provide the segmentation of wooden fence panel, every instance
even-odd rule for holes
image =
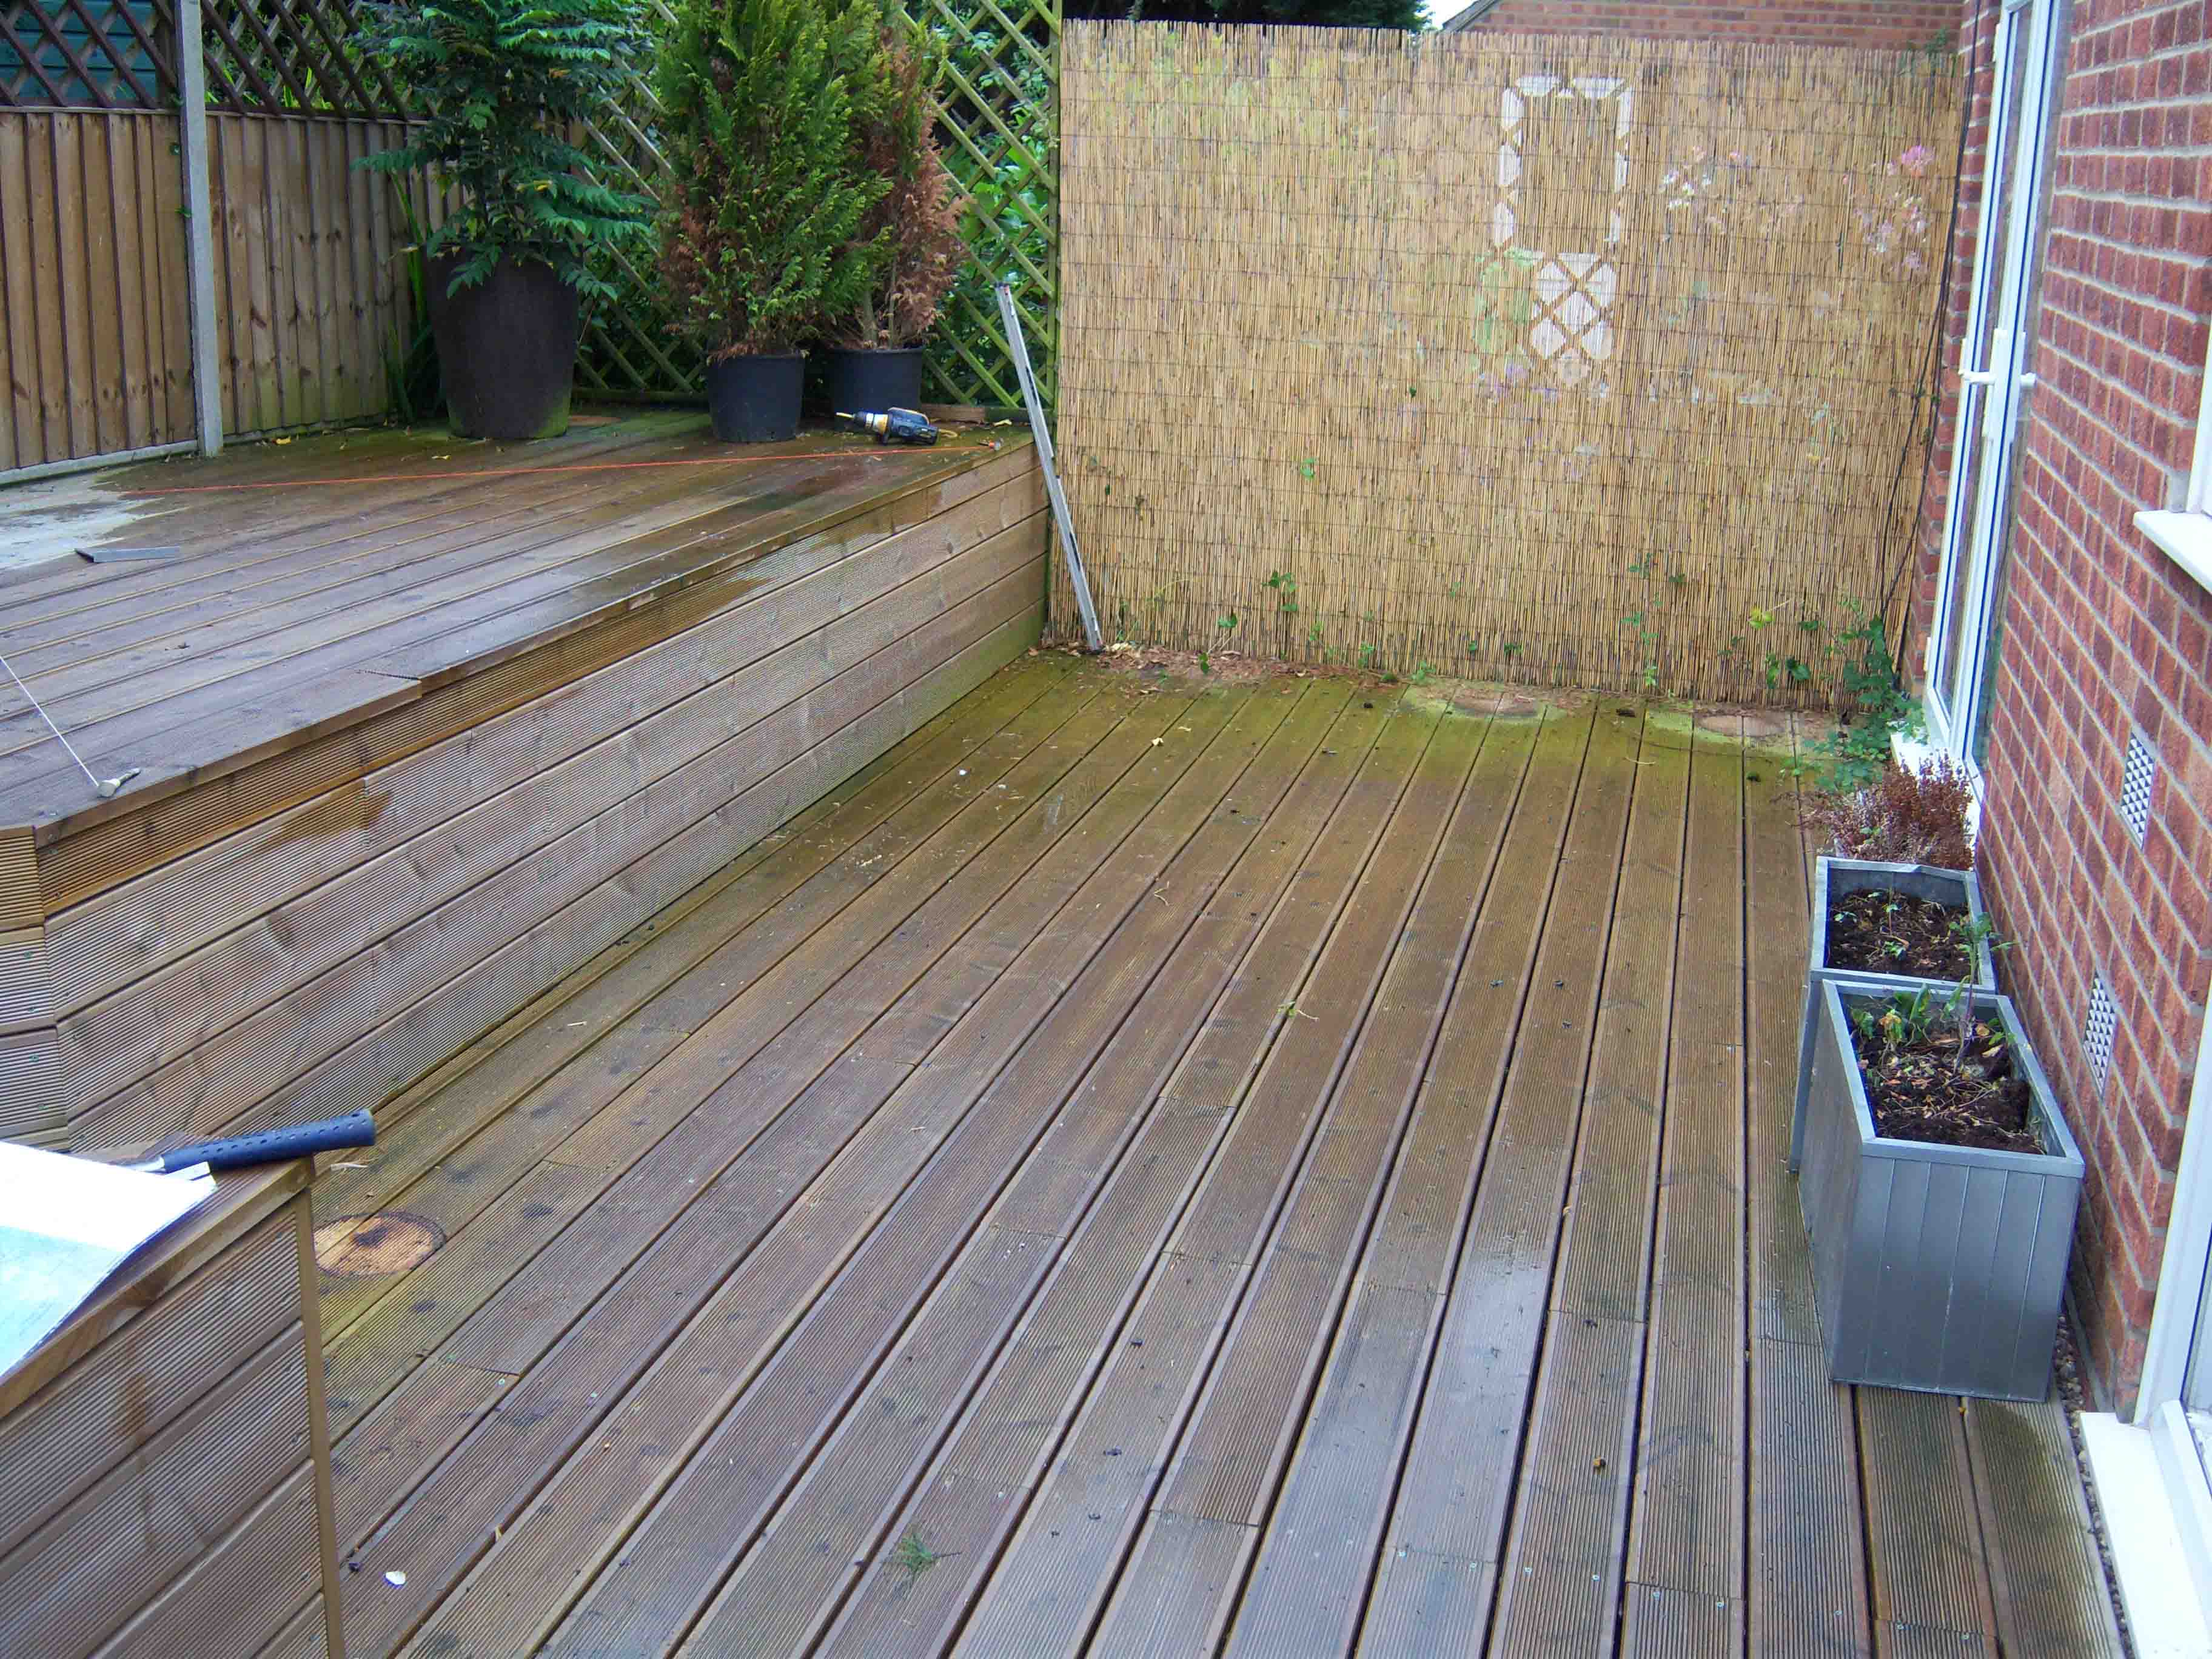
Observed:
[[[1363,666],[1792,703],[1827,698],[1862,646],[1838,639],[1890,600],[1917,507],[1935,297],[1955,170],[1958,80],[1925,55],[1677,41],[1077,23],[1064,40],[1060,449],[1102,620],[1121,636],[1198,650],[1240,648]]]
[[[179,123],[173,115],[143,111],[0,111],[0,349],[7,393],[0,398],[0,471],[190,440],[193,434],[183,300],[184,245],[175,153]]]
[[[354,160],[399,142],[399,123],[364,118],[212,113],[209,117],[211,185],[216,236],[218,349],[226,433],[237,437],[381,416],[390,406],[386,362],[412,327],[411,301],[396,269],[408,240],[393,185],[354,170]]]

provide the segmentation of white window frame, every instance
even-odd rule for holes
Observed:
[[[1955,562],[1972,559],[1984,539],[1998,536],[1997,520],[2014,512],[2010,487],[2027,421],[2027,395],[2038,383],[2025,364],[2033,343],[2034,280],[2045,234],[2044,200],[2051,159],[2048,152],[2060,91],[2055,75],[2063,63],[2058,21],[2061,0],[2002,0],[1995,42],[2001,71],[2014,30],[2026,30],[2019,106],[1993,97],[1990,118],[1984,201],[1960,374],[1960,392],[1935,611],[1923,646],[1923,720],[1928,740],[1899,754],[1908,766],[1942,754],[1965,773],[1979,805],[1982,769],[1972,751],[1972,726],[1987,669],[1983,649],[1995,602],[1992,561],[1978,560],[1956,580]],[[2005,213],[1991,212],[1987,193],[2008,156],[2013,169],[2013,194]],[[1957,641],[1972,657],[1963,671],[1943,659],[1957,610],[1970,621]],[[1984,453],[1972,495],[1963,489],[1969,455],[1978,444]]]
[[[2140,512],[2134,518],[2136,527],[2199,584],[2212,590],[2212,366],[2209,366],[2202,383],[2192,464],[2183,506],[2179,510]]]

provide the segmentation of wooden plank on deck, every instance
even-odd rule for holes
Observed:
[[[1500,1583],[1501,1601],[1491,1650],[1501,1656],[1606,1651],[1612,1643],[1619,1596],[1640,1388],[1682,884],[1690,757],[1686,736],[1649,720],[1641,733],[1635,789],[1605,960],[1604,978],[1540,1370]]]
[[[1975,1501],[1961,1404],[1954,1397],[1863,1386],[1856,1389],[1876,1650],[1887,1657],[1937,1650],[1970,1656],[1999,1653],[1986,1560],[1986,1546]]]
[[[1390,1654],[1421,1639],[1408,1604],[1419,1601],[1455,1627],[1484,1628],[1504,1547],[1530,1389],[1534,1376],[1597,1013],[1614,896],[1635,783],[1638,724],[1596,708],[1571,723],[1590,734],[1581,762],[1538,752],[1522,810],[1561,827],[1565,837],[1552,880],[1522,895],[1543,927],[1487,1152],[1472,1191],[1431,1366],[1422,1391],[1402,1479],[1383,1534],[1382,1570],[1365,1615],[1361,1650]]]
[[[902,1117],[947,1127],[942,1149],[854,1257],[852,1271],[805,1317],[651,1509],[639,1529],[554,1639],[550,1650],[608,1641],[643,1650],[679,1637],[791,1476],[790,1455],[816,1447],[921,1298],[940,1277],[1204,906],[1260,828],[1218,805],[1242,795],[1265,811],[1289,787],[1335,714],[1335,700],[1277,690],[1247,694],[1231,722],[1146,825],[1084,883],[1068,905],[1073,935],[1044,933],[945,1038],[953,1052],[933,1054],[903,1088]],[[1057,1001],[1023,1043],[1004,1048],[998,1028],[1020,1006],[1023,984]],[[1205,816],[1178,835],[1179,809],[1209,799]],[[1079,957],[1062,953],[1097,927],[1105,936]],[[980,1065],[962,1066],[961,1051],[981,1045]],[[733,1458],[744,1467],[735,1480],[722,1473]]]
[[[1808,1656],[1871,1651],[1856,1425],[1850,1389],[1829,1382],[1814,1302],[1809,1249],[1789,1161],[1805,955],[1808,949],[1807,876],[1799,817],[1799,793],[1786,738],[1779,747],[1749,749],[1746,765],[1747,1086],[1751,1344],[1750,1360],[1751,1468],[1748,1638],[1754,1654]]]
[[[1356,1043],[1237,1319],[1221,1352],[1100,1629],[1104,1650],[1154,1641],[1184,1643],[1225,1629],[1300,1437],[1312,1389],[1321,1382],[1346,1303],[1358,1284],[1360,1257],[1422,1094],[1421,1087],[1510,823],[1529,756],[1528,727],[1497,729],[1448,715],[1407,790],[1402,836],[1416,855],[1426,842],[1428,863],[1406,886],[1411,900]],[[1235,1523],[1227,1583],[1216,1584],[1203,1551],[1184,1548],[1196,1531],[1173,1523],[1187,1516]],[[1395,1463],[1370,1449],[1332,1471],[1351,1478],[1330,1504],[1389,1485]],[[1143,1605],[1151,1584],[1176,1584],[1179,1624],[1152,1621]],[[1340,1441],[1352,1421],[1340,1408],[1316,1418],[1312,1436]],[[1320,1263],[1319,1295],[1298,1294],[1309,1263]],[[1285,1547],[1303,1549],[1322,1528],[1309,1528]],[[1310,1632],[1307,1614],[1298,1611],[1295,1627]],[[1275,1517],[1286,1540],[1296,1523]],[[1426,1306],[1413,1329],[1426,1333]]]
[[[1048,1008],[1036,999],[1050,980],[1005,979],[951,1037],[956,1050],[911,1109],[879,1117],[906,1068],[871,1058],[840,1065],[812,1095],[828,1115],[820,1143],[806,1138],[810,1113],[789,1120],[802,1133],[744,1157],[688,1215],[696,1220],[668,1234],[512,1396],[523,1407],[471,1441],[412,1498],[370,1547],[410,1559],[410,1595],[383,1597],[363,1614],[362,1642],[373,1652],[399,1638],[485,1546],[472,1516],[506,1515],[562,1459],[643,1371],[641,1417],[665,1426],[711,1422],[849,1252],[864,1238],[927,1156],[934,1139],[916,1133],[917,1120],[957,1116]],[[1133,866],[1170,852],[1215,799],[1244,744],[1231,732],[1210,760],[1204,737],[1151,750],[1134,779],[1110,798],[1103,817],[1046,860],[1058,878],[1024,882],[1000,927],[973,932],[960,948],[994,951],[1032,939],[1080,881],[1103,882],[1133,908],[1148,884],[1124,892]],[[652,1475],[674,1452],[664,1437],[641,1449],[625,1437],[605,1472],[619,1480]],[[1092,913],[1040,945],[1049,956],[1086,951],[1116,915]],[[786,1168],[804,1185],[823,1170],[817,1203],[783,1214]],[[765,1242],[732,1264],[732,1231]],[[508,1531],[509,1550],[537,1533],[535,1524]],[[549,1498],[534,1512],[558,1519],[564,1506]],[[750,1334],[732,1352],[734,1314]],[[588,1458],[573,1468],[586,1476],[601,1465]],[[702,1278],[704,1262],[725,1264]]]
[[[2122,1651],[2101,1552],[2088,1514],[2065,1406],[2055,1397],[2035,1402],[1971,1400],[1965,1402],[1966,1427],[1983,1536],[1989,1549],[1992,1599],[2002,1651],[2010,1659],[2119,1659]]]
[[[1671,1024],[1667,1102],[1642,1412],[1631,1512],[1623,1650],[1663,1652],[1675,1638],[1674,1607],[1698,1610],[1698,1625],[1726,1652],[1741,1652],[1744,1560],[1745,1406],[1742,752],[1740,740],[1698,735],[1693,746],[1681,922]]]
[[[977,1651],[1043,1655],[1073,1648],[1110,1586],[1120,1540],[1133,1535],[1173,1442],[1172,1424],[1188,1403],[1233,1294],[1276,1212],[1350,1047],[1389,949],[1389,920],[1404,912],[1411,846],[1385,859],[1414,767],[1431,740],[1434,717],[1394,715],[1353,790],[1368,802],[1363,815],[1378,858],[1363,870],[1355,895],[1301,993],[1313,1006],[1275,1009],[1273,1048],[1238,1110],[1229,1143],[1176,1231],[1172,1253],[1161,1260],[1130,1329],[1143,1331],[1108,1363],[970,1625],[967,1641]],[[1215,1081],[1200,1074],[1188,1082],[1209,1092]]]

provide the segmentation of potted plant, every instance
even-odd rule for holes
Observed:
[[[859,167],[854,137],[880,86],[883,14],[870,0],[682,0],[662,43],[655,78],[674,189],[663,226],[661,270],[678,314],[673,329],[704,352],[708,404],[717,436],[731,442],[788,439],[797,429],[804,376],[802,343],[830,319],[854,313],[883,255],[882,243],[861,237],[861,222],[890,186]]]
[[[459,434],[514,440],[556,435],[568,426],[582,298],[611,295],[593,261],[648,230],[650,204],[594,181],[586,155],[565,137],[623,86],[625,62],[646,46],[634,0],[367,0],[356,40],[361,50],[381,61],[414,99],[408,143],[365,158],[360,165],[391,174],[426,169],[452,195],[451,210],[426,243],[428,305],[452,424]]]
[[[883,30],[879,86],[855,124],[858,163],[865,173],[884,182],[885,191],[861,218],[854,246],[873,256],[870,276],[860,291],[856,310],[833,322],[819,358],[830,408],[847,412],[915,407],[921,400],[922,383],[921,341],[957,275],[966,250],[960,227],[963,204],[939,155],[933,131],[935,114],[928,92],[939,63],[934,41],[895,23]]]
[[[1893,982],[1831,977],[1820,981],[1799,1199],[1812,1248],[1815,1300],[1832,1380],[1998,1398],[2045,1397],[2084,1164],[2010,1000],[1967,984],[1899,989]]]

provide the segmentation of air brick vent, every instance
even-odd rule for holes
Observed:
[[[2152,744],[2140,731],[2132,734],[2126,749],[2119,805],[2121,815],[2136,842],[2142,845],[2148,832],[2153,789],[2157,773],[2157,756]]]
[[[2109,1075],[2116,1030],[2117,1012],[2116,1002],[2102,974],[2094,975],[2082,1037],[2083,1053],[2100,1092],[2103,1092]]]

